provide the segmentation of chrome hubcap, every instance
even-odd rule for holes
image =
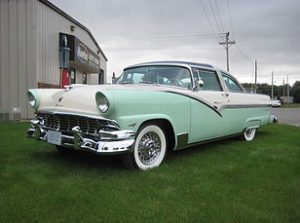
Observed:
[[[138,156],[141,162],[145,165],[151,165],[156,161],[160,154],[161,150],[161,141],[158,135],[154,132],[148,132],[142,137],[138,145]]]
[[[247,129],[245,133],[247,137],[250,137],[254,130],[253,129],[248,129],[248,131]]]

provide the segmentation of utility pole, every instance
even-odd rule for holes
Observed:
[[[274,93],[273,82],[274,79],[273,76],[273,72],[272,70],[271,81],[271,99],[275,98],[274,97]]]
[[[255,60],[255,81],[254,88],[254,92],[256,95],[257,87],[257,60]]]
[[[287,104],[289,104],[289,75],[287,75]]]
[[[221,42],[219,42],[219,45],[225,45],[226,52],[227,68],[228,73],[229,71],[229,46],[234,44],[236,43],[235,41],[231,41],[229,40],[229,36],[230,32],[224,33],[225,35],[225,41]]]

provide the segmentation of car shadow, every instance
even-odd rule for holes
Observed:
[[[168,153],[167,160],[171,160],[176,159],[177,156],[188,156],[186,157],[192,156],[196,154],[202,153],[206,153],[208,151],[220,150],[229,149],[228,147],[232,144],[235,143],[250,143],[252,142],[247,142],[244,140],[242,135],[239,135],[234,137],[222,139],[210,142],[207,142],[202,144],[198,144],[194,146],[189,147],[185,149],[174,151],[169,151]],[[258,130],[254,139],[253,142],[255,142],[255,140],[263,140],[270,137],[270,138],[274,136],[273,135],[270,131],[263,129],[258,129]]]
[[[221,140],[217,141],[204,143],[202,144],[198,144],[181,150],[171,151],[168,154],[168,158],[166,158],[171,160],[178,156],[192,156],[196,154],[202,153],[206,153],[204,152],[215,150],[217,146],[221,144],[223,145],[230,144],[234,141],[241,141],[237,136],[236,138],[226,139]],[[220,149],[219,146],[218,149]]]
[[[45,164],[60,166],[71,169],[99,170],[104,169],[118,170],[122,170],[126,171],[127,169],[124,167],[121,155],[99,155],[94,153],[82,151],[74,150],[66,151],[62,152],[49,145],[41,145],[38,150],[35,150],[32,155],[37,162],[41,162]],[[189,157],[193,156],[197,154],[206,153],[210,151],[213,152],[217,150],[222,150],[229,149],[230,145],[237,142],[244,143],[248,143],[241,139],[241,136],[230,138],[196,145],[182,150],[173,151],[169,151],[167,156],[165,162],[172,162],[179,158],[180,159]],[[267,138],[272,136],[271,132],[260,129],[254,140],[259,139]]]
[[[59,151],[54,148],[50,148],[48,146],[44,148],[41,148],[33,153],[34,158],[39,161],[44,163],[48,163],[50,165],[55,165],[64,166],[71,169],[84,169],[88,170],[103,169],[124,169],[121,157],[122,156],[116,155],[109,156],[105,155],[100,155],[89,152],[83,151],[72,150],[64,151]]]

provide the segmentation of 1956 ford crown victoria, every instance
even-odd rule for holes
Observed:
[[[138,168],[144,170],[160,166],[168,150],[178,150],[201,143],[226,137],[241,135],[246,141],[250,141],[254,138],[257,128],[272,122],[274,118],[270,113],[271,101],[269,96],[247,93],[233,76],[208,64],[172,61],[161,61],[134,65],[125,68],[123,73],[116,81],[114,85],[100,85],[96,86],[72,85],[64,89],[30,89],[28,93],[29,103],[35,110],[35,116],[27,133],[29,137],[35,138],[56,145],[57,149],[62,150],[69,148],[90,151],[99,154],[122,154],[125,166],[131,168]]]

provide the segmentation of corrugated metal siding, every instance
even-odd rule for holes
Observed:
[[[104,72],[104,84],[107,84],[107,62],[102,55],[101,57],[100,55],[100,66],[101,68]]]
[[[37,19],[38,27],[37,37],[38,41],[37,49],[38,71],[38,81],[48,83],[55,84],[59,84],[59,32],[68,33],[66,34],[74,35],[88,46],[92,51],[97,52],[97,47],[87,32],[58,13],[43,3],[38,1]],[[106,62],[103,56],[99,53],[100,59],[100,67],[106,71]],[[75,26],[75,30],[71,33],[71,25]],[[96,81],[92,84],[96,84],[99,82]]]
[[[36,75],[35,52],[35,35],[36,29],[34,21],[36,20],[33,10],[35,6],[36,1],[30,0],[23,1],[13,0],[0,0],[0,28],[1,32],[0,45],[0,84],[1,90],[0,113],[8,113],[11,119],[18,116],[14,113],[22,113],[21,118],[26,118],[34,113],[28,105],[26,95],[28,88],[36,87]]]
[[[26,93],[29,88],[36,88],[38,82],[42,82],[52,84],[59,84],[59,32],[62,32],[74,35],[94,51],[97,52],[97,47],[87,32],[41,2],[37,0],[0,0],[0,101],[0,121],[7,118],[17,117],[16,113],[21,113],[21,118],[31,118],[33,114],[33,109],[28,106]],[[100,53],[100,68],[106,71],[106,61]],[[98,84],[94,75],[87,79],[89,84]],[[82,82],[82,75],[78,73],[77,79]],[[75,31],[71,33],[70,26],[75,25]]]

